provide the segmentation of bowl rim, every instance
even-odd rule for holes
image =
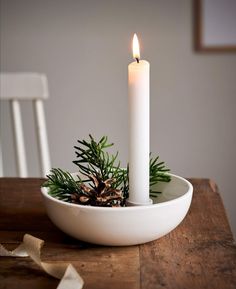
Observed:
[[[166,205],[172,204],[181,200],[189,197],[190,195],[192,198],[193,191],[193,187],[191,183],[189,181],[182,177],[171,173],[169,173],[170,176],[178,179],[182,181],[189,186],[185,194],[181,195],[180,197],[159,203],[158,203],[147,205],[130,206],[124,207],[109,207],[89,206],[71,203],[66,202],[55,198],[48,194],[48,188],[44,187],[41,186],[41,192],[44,197],[54,202],[65,206],[74,208],[90,210],[108,211],[115,211],[126,210],[130,211],[139,209],[140,210],[144,210],[148,208],[161,207],[168,206]],[[72,175],[73,175],[77,173],[72,173]]]

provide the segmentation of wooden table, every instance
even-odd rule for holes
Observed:
[[[216,186],[212,181],[205,179],[189,179],[194,187],[194,196],[190,211],[179,227],[161,239],[140,246],[122,247],[106,247],[87,244],[71,238],[58,230],[50,221],[46,215],[40,193],[40,186],[44,180],[38,179],[1,178],[0,183],[0,242],[10,249],[20,243],[24,234],[28,233],[45,240],[46,244],[42,251],[42,261],[55,262],[67,261],[73,264],[84,279],[85,283],[84,288],[109,289],[135,289],[172,288],[177,289],[236,288],[236,249],[221,199]],[[59,281],[45,274],[30,258],[18,258],[0,257],[0,288],[18,289],[25,288],[41,288],[45,289],[56,288]]]

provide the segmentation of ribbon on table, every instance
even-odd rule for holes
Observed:
[[[8,250],[0,244],[0,256],[19,257],[25,257],[30,256],[34,262],[38,265],[47,273],[52,276],[61,280],[56,289],[82,289],[84,282],[82,278],[76,270],[72,264],[63,263],[57,264],[52,264],[45,262],[41,262],[41,249],[44,244],[44,241],[26,233],[23,238],[23,242],[15,249],[12,251]]]

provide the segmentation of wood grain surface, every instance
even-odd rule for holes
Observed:
[[[0,242],[10,249],[15,248],[22,240],[24,234],[28,233],[45,240],[45,245],[42,251],[42,260],[50,262],[69,262],[74,265],[85,281],[84,289],[156,289],[160,288],[191,289],[236,288],[236,248],[222,202],[216,185],[209,179],[189,179],[194,187],[194,194],[190,211],[182,223],[172,232],[158,240],[137,246],[123,247],[105,247],[84,243],[67,236],[56,228],[47,217],[40,194],[40,186],[44,180],[38,179],[0,178]],[[30,288],[45,289],[56,288],[58,281],[40,270],[36,264],[29,258],[18,258],[0,257],[0,289]]]

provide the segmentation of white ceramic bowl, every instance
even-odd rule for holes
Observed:
[[[153,188],[162,192],[157,198],[153,198],[153,204],[146,206],[122,207],[118,208],[85,206],[64,202],[56,199],[48,194],[47,188],[42,188],[41,190],[48,216],[54,224],[64,232],[71,236],[80,240],[96,244],[116,246],[123,246],[141,244],[157,239],[165,235],[178,226],[186,215],[190,206],[192,198],[193,188],[190,182],[181,177],[171,174],[172,180],[168,183],[159,183]]]

